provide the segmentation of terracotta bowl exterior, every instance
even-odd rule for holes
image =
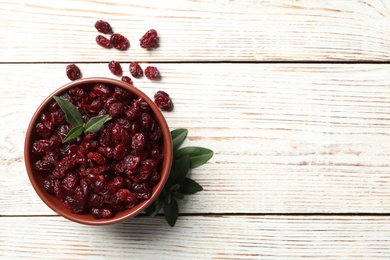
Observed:
[[[161,111],[148,96],[138,89],[125,82],[113,79],[105,78],[86,78],[71,82],[56,90],[43,101],[34,114],[27,129],[24,150],[24,158],[28,176],[35,191],[47,206],[60,215],[72,221],[83,224],[92,225],[106,225],[118,223],[131,218],[137,215],[146,209],[157,197],[163,189],[168,178],[171,166],[173,154],[172,149],[172,142],[169,128]],[[134,207],[121,212],[115,213],[114,217],[105,219],[96,219],[90,214],[74,214],[64,207],[59,199],[54,196],[47,193],[43,186],[44,176],[34,169],[34,163],[38,160],[31,152],[33,142],[40,138],[35,130],[35,126],[38,122],[41,114],[54,99],[52,97],[56,95],[60,95],[75,87],[80,87],[88,90],[98,83],[102,83],[113,86],[117,86],[127,90],[137,96],[144,98],[151,108],[157,121],[162,129],[163,135],[163,149],[164,159],[161,172],[161,180],[153,187],[151,199],[142,201]]]

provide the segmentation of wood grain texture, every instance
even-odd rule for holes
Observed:
[[[189,137],[184,145],[197,145],[211,148],[216,153],[209,163],[192,171],[192,177],[204,187],[204,191],[185,200],[181,207],[182,213],[390,213],[389,153],[390,131],[390,88],[388,80],[390,66],[379,64],[368,66],[364,64],[189,64],[155,64],[161,71],[162,81],[152,82],[145,78],[134,80],[134,84],[150,96],[162,88],[170,94],[175,104],[175,111],[164,114],[171,128],[189,128]],[[39,199],[32,189],[25,172],[23,158],[23,144],[26,128],[35,109],[42,100],[58,87],[68,82],[64,72],[66,64],[0,64],[0,71],[8,76],[3,78],[0,99],[0,116],[3,122],[0,132],[0,188],[2,195],[0,202],[0,215],[41,215],[54,214]],[[106,63],[88,64],[80,64],[84,77],[101,76],[112,77]]]
[[[201,257],[203,259],[389,259],[390,251],[388,245],[390,241],[390,219],[386,217],[286,217],[232,216],[200,216],[198,217],[181,217],[174,229],[170,228],[161,217],[151,218],[139,217],[120,224],[107,227],[94,227],[84,226],[66,221],[59,217],[44,218],[34,217],[28,217],[18,222],[19,218],[2,218],[0,233],[0,257],[8,258],[21,257],[44,259],[112,259],[114,255],[116,259],[156,259],[156,255],[160,259],[193,259]]]
[[[232,0],[211,0],[131,1],[119,0],[114,2],[89,0],[68,1],[62,0],[55,1],[45,0],[37,1],[29,0],[21,1],[1,0],[0,5],[0,62],[78,62],[120,60],[159,61],[340,61],[389,61],[390,2],[381,0],[364,1],[352,0],[331,1],[325,0],[310,1],[282,0],[271,1],[265,0],[236,1]],[[121,33],[128,37],[132,45],[128,51],[104,50],[95,44],[95,38],[98,34],[93,25],[98,19],[105,19],[111,23],[115,32]],[[145,51],[139,47],[139,39],[149,28],[156,28],[160,34],[160,47],[152,51]]]

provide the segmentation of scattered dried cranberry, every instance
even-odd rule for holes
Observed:
[[[141,47],[146,49],[153,48],[158,46],[158,35],[156,30],[152,29],[145,33],[140,40],[140,45]]]
[[[129,84],[133,85],[133,82],[131,78],[127,76],[122,76],[121,80]]]
[[[122,70],[121,66],[119,62],[113,60],[108,63],[108,67],[112,74],[116,75],[117,76],[123,75],[122,74]]]
[[[113,32],[112,29],[112,28],[108,22],[102,20],[98,20],[95,24],[95,27],[98,31],[99,32],[106,34],[111,34]]]
[[[63,140],[72,127],[64,118],[64,114],[56,102],[51,103],[46,111],[41,114],[35,128],[38,135],[32,146],[32,152],[37,158],[34,164],[35,169],[43,174],[45,179],[43,185],[46,191],[50,194],[57,197],[70,212],[77,214],[91,213],[94,218],[110,218],[117,212],[133,207],[143,200],[152,197],[153,186],[161,179],[160,171],[163,160],[162,145],[162,133],[147,102],[141,98],[134,96],[122,88],[101,84],[97,84],[90,90],[74,88],[61,96],[74,104],[80,111],[84,118],[90,118],[95,115],[108,114],[112,116],[112,120],[103,125],[99,132],[83,135],[69,142],[62,144]]]
[[[114,34],[112,34],[110,38],[110,41],[113,47],[119,50],[126,50],[129,48],[130,44],[128,39],[124,36],[120,34],[116,33]]]
[[[110,40],[105,37],[101,35],[98,35],[96,38],[96,43],[100,46],[106,48],[108,48],[112,47],[111,44]]]
[[[167,111],[172,111],[173,109],[173,103],[170,97],[166,92],[162,91],[159,91],[155,93],[154,97],[154,101],[157,106],[161,109]]]
[[[148,79],[155,80],[160,78],[160,74],[158,69],[156,67],[152,66],[148,66],[145,70],[145,75]]]
[[[71,65],[67,65],[66,69],[66,73],[69,79],[73,81],[79,79],[81,75],[81,72],[79,68],[74,64],[69,64]]]
[[[143,71],[139,64],[136,62],[131,62],[129,66],[129,68],[130,72],[133,77],[138,78],[142,76],[143,75]]]

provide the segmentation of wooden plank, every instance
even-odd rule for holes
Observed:
[[[135,85],[151,96],[158,90],[162,89],[170,93],[175,104],[175,111],[165,114],[171,129],[183,127],[189,129],[189,138],[184,145],[197,145],[214,149],[215,155],[209,163],[192,171],[192,177],[206,189],[197,195],[189,196],[181,206],[182,212],[193,213],[384,213],[390,213],[389,153],[390,134],[390,90],[388,78],[390,66],[380,64],[367,65],[362,64],[155,64],[161,69],[162,81],[152,82],[144,78],[134,81]],[[0,70],[8,75],[3,77],[0,89],[0,116],[2,123],[0,130],[0,188],[2,195],[0,202],[0,215],[30,215],[53,214],[39,199],[32,189],[25,172],[23,158],[23,145],[26,128],[35,109],[42,100],[56,88],[68,82],[64,72],[66,64],[2,64]],[[96,64],[79,64],[85,77],[97,76],[113,77],[108,70],[106,63]]]
[[[156,254],[161,259],[193,259],[200,256],[204,259],[362,259],[388,259],[390,255],[390,250],[388,246],[390,239],[390,219],[386,217],[288,217],[263,216],[201,216],[197,217],[181,217],[174,228],[170,228],[161,217],[153,218],[136,218],[121,224],[105,227],[96,227],[84,226],[70,222],[58,217],[45,218],[33,217],[20,218],[8,217],[2,217],[0,227],[0,256],[5,258],[20,257],[47,259],[56,259],[60,258],[73,259],[109,258],[124,259],[155,259]]]
[[[221,0],[185,1],[181,0],[165,1],[137,1],[119,0],[114,3],[101,1],[80,0],[74,1],[21,1],[1,0],[0,5],[0,62],[54,62],[127,60],[152,61],[282,61],[290,60],[304,61],[389,61],[390,4],[386,1],[375,0],[370,2],[353,0],[343,1],[331,1],[323,0],[311,1],[279,0],[274,1],[260,0],[239,1]],[[98,19],[105,19],[111,23],[115,32],[123,34],[129,38],[131,46],[128,51],[104,50],[95,44],[95,38],[98,33],[93,26]],[[138,40],[149,28],[156,28],[160,34],[160,47],[152,51],[146,51],[140,48]]]

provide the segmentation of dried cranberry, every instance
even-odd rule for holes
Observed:
[[[122,73],[122,69],[120,63],[116,61],[113,60],[108,63],[108,67],[112,74],[117,75],[115,76],[120,76]]]
[[[49,193],[53,195],[55,195],[54,189],[55,183],[55,179],[53,178],[46,178],[44,181],[44,189]]]
[[[152,66],[147,66],[149,67],[146,67],[145,71],[145,75],[148,79],[155,80],[160,78],[160,73],[158,69],[156,67]]]
[[[134,150],[138,151],[142,151],[144,149],[145,145],[145,137],[143,133],[137,133],[132,137],[132,141],[131,146]]]
[[[100,46],[106,48],[110,48],[112,47],[110,39],[107,38],[101,35],[98,35],[95,40],[96,40],[96,43]]]
[[[78,179],[78,175],[75,173],[70,173],[63,179],[62,180],[62,185],[65,190],[69,193],[70,192],[76,188],[79,180]]]
[[[112,29],[111,25],[107,22],[102,20],[98,20],[95,24],[95,29],[96,27],[97,31],[105,34],[111,34],[113,32]]]
[[[144,129],[148,130],[151,129],[152,126],[154,121],[152,116],[151,115],[147,113],[143,113],[141,116],[141,125]]]
[[[69,64],[71,65],[67,65],[66,69],[66,73],[68,78],[73,81],[79,79],[81,75],[81,72],[79,68],[74,64]]]
[[[35,166],[34,164],[36,170],[44,172],[49,172],[53,171],[55,167],[48,161],[44,160],[38,160],[35,164]]]
[[[119,50],[126,50],[129,48],[130,44],[128,39],[124,36],[120,34],[116,33],[114,34],[112,34],[110,38],[110,41],[113,47]]]
[[[95,175],[99,175],[104,174],[112,169],[111,168],[109,165],[101,165],[99,166],[93,166],[90,170],[91,173]]]
[[[136,184],[137,183],[133,184],[133,191],[137,198],[142,199],[149,199],[151,196],[151,188],[149,187],[144,183],[140,183]]]
[[[122,102],[115,102],[110,105],[109,108],[108,112],[110,116],[115,117],[113,118],[119,117],[124,114],[124,106]]]
[[[92,194],[91,194],[88,200],[88,205],[92,207],[98,207],[102,206],[104,202],[104,199],[101,195],[94,193]]]
[[[143,75],[143,71],[139,64],[136,62],[131,62],[129,66],[129,70],[132,76],[136,78],[138,78],[142,76]]]
[[[148,31],[141,37],[140,42],[140,46],[143,48],[147,49],[155,47],[159,46],[158,45],[158,35],[156,30],[152,29]]]
[[[114,186],[116,190],[123,189],[121,188],[125,187],[125,179],[121,176],[117,176],[111,180],[111,182]]]
[[[150,176],[150,175],[156,171],[156,163],[155,161],[151,159],[147,159],[147,160],[142,161],[137,173],[136,177],[141,180],[147,180]]]
[[[114,98],[118,100],[126,100],[130,99],[131,95],[130,93],[121,88],[117,87],[115,87],[114,92],[112,96]]]
[[[89,152],[87,155],[88,158],[94,161],[99,165],[104,165],[106,164],[106,160],[105,157],[98,152]]]
[[[96,84],[93,89],[93,93],[97,95],[98,96],[105,97],[109,97],[111,95],[111,91],[110,90],[106,85],[102,84]]]
[[[97,219],[105,218],[109,218],[113,216],[113,211],[111,207],[105,206],[107,207],[93,208],[92,208],[91,212],[93,217]]]
[[[133,82],[131,78],[127,76],[122,76],[121,80],[131,85],[133,85]]]
[[[156,171],[152,173],[150,177],[151,186],[152,185],[154,185],[160,181],[161,177],[160,173]]]
[[[71,129],[70,125],[66,124],[64,124],[57,128],[56,133],[62,140],[63,140]]]
[[[166,92],[162,91],[157,91],[154,96],[154,101],[157,106],[161,109],[167,111],[172,111],[173,109],[173,103],[170,97]]]
[[[92,115],[97,115],[99,112],[103,107],[103,102],[101,100],[97,99],[93,100],[91,104],[87,107],[87,111]],[[83,118],[85,122],[86,121],[89,121],[85,119],[87,118]]]
[[[162,131],[160,126],[159,125],[155,125],[155,126],[151,131],[149,134],[149,138],[154,141],[156,141],[160,139],[161,137],[162,139]]]
[[[127,155],[120,161],[116,164],[116,170],[120,173],[122,173],[126,171],[127,170],[132,170],[136,168],[140,161],[140,157],[133,155]]]
[[[125,157],[126,151],[126,146],[122,143],[119,144],[114,148],[112,152],[112,156],[114,159],[119,161],[119,160],[123,159],[124,155]]]
[[[62,125],[65,121],[65,114],[61,111],[54,111],[50,113],[51,121],[52,124],[55,125]]]
[[[52,133],[52,132],[53,131],[48,128],[42,123],[38,123],[35,128],[36,128],[36,130],[41,137],[46,138],[50,137]]]
[[[32,152],[37,155],[42,154],[43,154],[52,150],[52,146],[53,146],[52,142],[49,140],[44,139],[42,140],[38,140],[33,143]]]
[[[43,113],[40,118],[42,123],[43,123],[45,127],[51,130],[53,130],[53,125],[50,114],[46,112],[47,113]]]
[[[102,154],[106,157],[111,158],[113,155],[113,151],[111,150],[114,150],[110,147],[99,147],[97,151]]]
[[[139,106],[135,101],[130,108],[129,106],[126,111],[125,109],[126,118],[129,120],[135,120],[141,116],[141,112]]]

